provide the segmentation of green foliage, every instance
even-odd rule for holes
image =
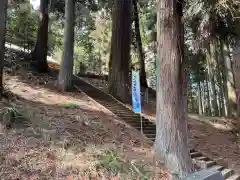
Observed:
[[[48,48],[49,54],[54,54],[54,51],[61,48],[62,50],[63,46],[63,19],[58,17],[60,16],[56,13],[52,13],[50,14],[49,29],[48,44]]]
[[[107,170],[110,174],[114,176],[118,176],[120,173],[128,171],[128,167],[126,167],[124,163],[118,155],[116,151],[107,151],[106,154],[105,154],[100,157],[100,161],[99,168],[103,168]]]
[[[140,19],[141,31],[143,42],[144,45],[150,49],[154,51],[155,51],[155,43],[157,39],[157,31],[156,24],[157,20],[156,7],[156,2],[154,1],[150,1],[147,3],[142,3],[140,10]]]
[[[118,153],[116,151],[110,150],[112,151],[107,151],[103,154],[99,156],[99,164],[97,164],[97,169],[106,171],[109,175],[111,177],[118,177],[122,179],[135,179],[139,178],[140,179],[145,180],[153,178],[153,174],[148,170],[147,171],[146,165],[140,162],[133,162],[135,161],[127,162],[123,160],[122,160]]]
[[[204,54],[203,54],[199,52],[197,54],[193,54],[189,55],[191,59],[189,60],[188,61],[189,74],[190,72],[193,78],[194,82],[203,81],[205,78],[206,69],[205,58]]]
[[[38,23],[38,15],[36,12],[32,12],[29,6],[21,6],[21,8],[17,9],[12,9],[8,11],[8,19],[7,32],[7,36],[6,41],[20,46],[23,47],[23,46],[27,48],[28,49],[32,49],[34,46],[36,40],[38,27],[37,21]]]
[[[9,107],[5,107],[1,109],[0,108],[0,112],[4,115],[9,115],[10,119],[13,121],[18,120],[16,119],[21,118],[23,117],[19,111],[18,110],[15,104],[11,104]]]
[[[147,77],[148,82],[150,87],[156,89],[156,72],[157,68],[156,59],[156,48],[157,34],[156,23],[157,19],[156,8],[156,1],[150,0],[152,1],[139,1],[140,6],[139,10],[140,24],[140,28],[143,45],[144,52],[145,52],[145,65]]]
[[[68,109],[76,109],[81,107],[77,104],[73,102],[66,102],[66,104],[65,102],[63,106]]]
[[[25,2],[27,3],[20,4],[19,8],[15,8],[11,9],[8,10],[8,15],[7,34],[6,41],[13,44],[17,45],[21,47],[25,47],[27,49],[32,50],[34,47],[36,42],[38,30],[39,17],[39,13],[36,11],[32,10],[30,5],[29,2]],[[52,15],[54,16],[50,16],[49,29],[48,46],[49,54],[53,54],[51,53],[57,48],[63,47],[62,46],[63,37],[61,29],[61,23],[56,17],[58,16],[55,14]]]
[[[86,73],[88,72],[98,74],[106,74],[108,71],[108,65],[110,49],[111,33],[111,21],[110,14],[105,11],[91,12],[91,15],[88,15],[89,11],[86,11],[86,17],[88,21],[84,21],[78,24],[75,30],[75,46],[74,51],[75,55],[74,60],[74,67],[75,73],[81,72],[82,73]],[[81,7],[84,9],[86,8]]]
[[[0,112],[2,119],[1,117],[2,122],[6,127],[7,128],[12,128],[10,127],[14,124],[21,124],[21,125],[27,120],[19,110],[15,104],[12,103],[10,104],[5,107],[1,109],[0,108]]]
[[[239,16],[240,12],[240,5],[239,1],[235,1],[231,0],[226,1],[218,0],[214,1],[202,0],[186,0],[186,6],[184,14],[185,21],[189,24],[192,29],[194,36],[195,41],[200,47],[202,43],[208,44],[212,38],[217,36],[221,38],[225,38],[228,36],[235,36],[235,26],[239,23],[235,17]]]

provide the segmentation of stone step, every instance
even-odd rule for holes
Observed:
[[[216,165],[216,162],[214,161],[199,161],[195,163],[201,168],[204,169],[210,168],[215,165]]]
[[[233,175],[234,171],[233,173],[233,170],[229,169],[223,169],[221,172],[221,173],[225,179],[226,179]]]
[[[144,128],[143,127],[143,131],[148,134],[156,134],[156,129]],[[136,127],[137,129],[141,129],[141,127]]]
[[[137,121],[129,119],[122,118],[120,117],[122,120],[126,120],[124,121],[126,122],[130,125],[137,129],[141,128],[141,123]],[[142,125],[143,129],[149,130],[150,131],[156,133],[156,127],[152,126],[149,126],[143,123]]]
[[[215,169],[216,170],[221,171],[225,168],[224,167],[219,165],[215,165],[211,167],[211,169]]]
[[[190,153],[197,152],[195,149],[190,149],[189,151]]]
[[[125,114],[124,116],[124,114],[120,114],[116,112],[117,113],[113,113],[117,116],[123,118],[130,119],[134,120],[138,122],[141,122],[140,117],[129,115]],[[154,125],[152,124],[148,124],[150,123],[146,122],[146,120],[142,120],[145,121],[145,124]]]
[[[190,153],[191,158],[196,158],[202,156],[201,153],[197,152],[192,152],[194,153]]]
[[[233,175],[226,179],[227,180],[240,180],[240,175],[234,174],[236,175]]]
[[[186,177],[181,179],[182,180],[224,180],[224,179],[220,172],[216,170],[210,169],[203,169],[201,170],[191,174],[190,175]]]
[[[210,158],[208,158],[204,156],[200,156],[202,157],[197,157],[192,160],[199,161],[206,161]]]
[[[107,102],[106,102],[98,101],[105,106],[107,108],[118,110],[124,112],[122,113],[127,113],[124,111],[126,107],[122,107],[124,106],[114,104],[114,106],[111,102],[111,104],[107,104]],[[131,113],[133,113],[132,111]]]

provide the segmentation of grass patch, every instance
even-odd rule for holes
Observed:
[[[107,151],[101,155],[98,156],[99,162],[96,167],[98,171],[103,171],[110,177],[116,177],[120,179],[140,179],[142,180],[153,179],[154,175],[153,172],[149,171],[149,169],[143,162],[135,161],[131,161],[131,162],[123,160],[116,151],[110,150],[112,151]]]
[[[77,104],[73,102],[66,102],[62,105],[66,108],[69,109],[75,109],[80,108],[80,105]]]
[[[27,119],[20,111],[16,106],[16,105],[12,103],[10,104],[5,107],[1,109],[0,110],[1,118],[1,122],[5,127],[6,128],[8,129],[12,127],[12,125],[17,124],[21,124],[22,126],[25,122],[26,124]]]

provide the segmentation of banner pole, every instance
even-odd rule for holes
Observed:
[[[140,111],[140,117],[141,129],[141,133],[143,136],[143,128],[142,117],[142,113]]]
[[[143,138],[143,125],[142,116],[142,112],[140,112],[140,117],[141,131],[141,137],[142,135],[141,139]],[[141,140],[141,147],[142,149],[143,147],[143,140]]]

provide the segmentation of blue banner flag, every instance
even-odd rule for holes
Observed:
[[[137,71],[132,71],[132,97],[133,111],[136,113],[141,113],[141,101],[140,86],[140,81],[139,72]]]

